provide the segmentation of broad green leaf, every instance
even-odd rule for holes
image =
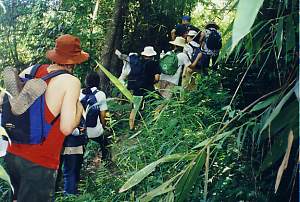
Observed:
[[[133,105],[133,112],[132,117],[134,121],[136,117],[136,115],[137,113],[140,108],[140,106],[142,103],[143,97],[141,96],[133,96],[133,101],[132,99]],[[130,119],[129,120],[130,122]]]
[[[290,0],[284,0],[285,6],[287,9],[288,7],[288,1]]]
[[[258,103],[252,108],[250,112],[253,112],[258,111],[267,107],[271,105],[278,97],[278,95],[273,95],[275,96],[272,96],[265,100]]]
[[[293,17],[291,14],[290,16],[288,16],[285,26],[286,32],[286,53],[288,53],[288,51],[295,49],[296,45],[296,41],[295,37],[296,33],[295,32],[295,28],[294,24]]]
[[[264,1],[265,0],[252,0],[250,3],[249,0],[240,0],[237,9],[237,11],[235,19],[233,26],[232,43],[231,51],[232,51],[239,41],[249,33],[252,26],[258,13],[258,12]]]
[[[154,189],[140,197],[139,201],[142,202],[148,202],[152,200],[153,198],[164,194],[170,192],[174,190],[174,188],[171,184],[172,182],[178,178],[179,174],[183,175],[183,172],[180,172],[180,173],[176,175],[167,181],[162,184],[158,187]]]
[[[187,201],[187,199],[194,184],[198,178],[199,177],[199,173],[205,162],[206,157],[206,153],[202,150],[197,156],[188,166],[186,171],[182,177],[179,180],[176,186],[175,193],[175,200],[176,202],[180,202]]]
[[[175,197],[173,192],[169,192],[165,198],[166,199],[162,202],[174,202],[175,201]]]
[[[0,165],[0,178],[7,182],[11,187],[13,191],[14,191],[13,187],[11,183],[9,175],[7,173],[4,168]]]
[[[1,0],[0,2],[0,6],[3,10],[4,15],[6,13],[6,9],[3,2]]]
[[[139,183],[150,174],[154,171],[159,164],[169,162],[183,160],[188,160],[193,158],[195,156],[193,155],[175,154],[167,156],[166,156],[154,162],[153,162],[142,169],[140,170],[127,180],[121,188],[120,187],[119,193],[126,191]]]
[[[290,97],[294,92],[294,88],[292,88],[281,100],[277,106],[275,108],[268,119],[266,121],[260,132],[260,134],[262,133],[273,120],[280,112],[283,106]]]
[[[132,119],[134,120],[129,119],[129,120],[134,122],[136,115],[139,109],[142,102],[143,97],[141,96],[133,96],[127,88],[113,75],[102,65],[96,61],[97,65],[110,80],[121,92],[124,96],[126,96],[128,100],[132,102],[134,107],[133,106],[133,110]]]
[[[278,50],[277,59],[279,59],[282,48],[283,34],[283,18],[280,18],[277,26],[277,32],[275,37],[277,49]]]
[[[286,149],[288,137],[288,132],[289,134],[290,129],[286,128],[280,133],[281,134],[276,136],[274,143],[273,143],[271,148],[264,159],[260,169],[260,173],[264,171],[278,161],[284,154]]]
[[[295,100],[287,104],[274,119],[271,124],[270,128],[270,134],[271,136],[275,136],[283,129],[287,127],[289,128],[293,128],[295,131],[295,128],[298,128],[299,122],[299,104],[296,98]],[[262,143],[263,141],[269,137],[269,131],[267,130],[266,130],[262,133],[261,138]]]
[[[192,149],[196,149],[207,145],[208,144],[213,144],[213,143],[218,141],[224,138],[226,138],[230,135],[236,130],[234,128],[233,130],[222,133],[215,136],[213,136],[210,138],[208,138],[203,141],[197,145],[192,148]]]
[[[132,102],[133,102],[133,96],[127,88],[113,75],[102,65],[96,61],[97,65],[96,69],[98,70],[97,66],[98,67],[103,71],[103,72],[110,80],[121,92],[126,98]]]
[[[299,90],[299,80],[298,80],[294,88],[294,91],[296,96],[298,100],[298,103],[300,101]]]

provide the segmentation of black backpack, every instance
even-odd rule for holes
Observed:
[[[144,87],[145,75],[145,62],[143,62],[141,58],[137,55],[133,55],[129,56],[129,62],[131,69],[128,76],[128,86],[127,84],[128,89],[132,90],[136,90]]]
[[[220,34],[217,30],[213,28],[209,28],[210,33],[206,38],[206,45],[209,50],[214,50],[212,51],[219,50],[222,48],[222,39]]]

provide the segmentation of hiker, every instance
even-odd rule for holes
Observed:
[[[43,98],[41,108],[35,109],[36,101],[29,108],[31,113],[35,111],[39,112],[42,116],[33,118],[31,121],[24,119],[25,124],[29,124],[32,129],[37,129],[42,128],[44,132],[43,137],[40,142],[35,142],[21,143],[27,141],[18,139],[18,143],[10,136],[12,140],[12,144],[8,146],[7,153],[5,160],[6,166],[14,191],[13,199],[22,202],[39,202],[54,201],[54,196],[56,176],[59,165],[60,155],[65,137],[69,135],[78,125],[83,111],[83,107],[79,100],[80,90],[81,85],[79,79],[72,75],[74,69],[76,64],[80,64],[89,59],[89,54],[81,50],[80,43],[80,39],[68,34],[58,37],[56,40],[55,49],[47,51],[46,56],[54,64],[35,65],[24,70],[19,76],[23,78],[30,76],[34,78],[27,82],[21,92],[12,92],[17,87],[6,88],[12,95],[16,95],[12,99],[18,99],[15,101],[24,107],[31,102],[31,95],[34,95],[38,92],[31,92],[39,87],[32,85],[36,82],[27,83],[32,80],[39,78],[45,79],[46,87],[45,93],[39,97]],[[7,131],[14,132],[14,128],[8,128],[9,124],[7,122],[3,124]],[[26,99],[19,100],[17,95],[27,95]],[[23,134],[17,134],[25,137],[32,134]],[[40,118],[42,120],[41,125],[37,125]],[[3,115],[3,120],[7,118]],[[46,78],[51,75],[50,79]]]
[[[111,161],[111,154],[108,146],[110,142],[108,138],[105,134],[108,130],[104,130],[106,126],[106,122],[108,106],[107,105],[105,92],[98,90],[100,83],[100,79],[99,75],[95,72],[91,72],[86,76],[85,83],[86,88],[82,89],[80,96],[80,100],[83,106],[86,111],[85,127],[88,138],[98,143],[99,143],[101,151],[101,157],[102,161]]]
[[[201,33],[200,42],[202,49],[209,57],[208,62],[208,64],[210,64],[210,60],[212,60],[212,69],[215,70],[218,68],[217,59],[219,55],[220,50],[222,47],[222,38],[221,34],[219,30],[219,26],[213,21],[209,21],[206,25],[205,27],[205,31]]]
[[[156,93],[154,85],[156,83],[159,81],[161,72],[159,64],[154,58],[157,54],[152,46],[146,46],[141,54],[142,58],[135,54],[129,55],[129,63],[131,69],[128,76],[128,86],[127,84],[128,89],[132,91],[134,96],[146,96],[150,92]],[[130,115],[130,129],[133,130],[134,128],[134,122],[135,116],[134,109],[132,109]],[[144,97],[143,104],[144,104],[145,99]]]
[[[129,57],[129,61],[131,69],[128,76],[128,89],[133,91],[133,95],[138,96],[144,96],[148,94],[148,92],[155,92],[155,89],[154,84],[158,82],[159,80],[161,71],[160,68],[158,61],[154,60],[154,56],[158,55],[152,46],[146,46],[143,52],[141,52],[142,58],[141,58],[137,55],[132,55]]]
[[[181,24],[176,24],[174,29],[171,30],[171,40],[174,41],[176,37],[180,36],[181,37],[186,38],[186,34],[187,34],[189,30],[196,30],[198,33],[199,29],[194,26],[190,24],[191,21],[191,17],[189,16],[183,16],[181,20]]]
[[[108,146],[110,143],[108,139],[104,134],[104,129],[106,125],[106,113],[108,108],[106,101],[106,96],[104,92],[97,90],[100,83],[100,79],[99,75],[95,72],[91,72],[86,76],[85,83],[86,88],[82,88],[79,98],[81,102],[86,113],[86,117],[82,119],[79,126],[73,131],[71,135],[66,138],[64,144],[64,148],[62,158],[63,167],[64,187],[64,195],[74,194],[78,194],[78,183],[80,179],[80,170],[82,166],[83,161],[84,147],[87,144],[88,138],[96,142],[100,145],[102,156],[101,160],[107,163],[111,160],[111,155]]]
[[[199,45],[200,32],[198,32],[194,30],[190,30],[187,35],[187,43],[185,47],[184,46],[184,51],[188,56],[191,63],[195,63],[194,62],[198,56],[200,58],[197,63],[193,66],[184,69],[182,84],[185,89],[187,89],[191,90],[195,88],[195,76],[199,73],[206,74],[206,69],[208,68],[209,64],[209,58],[206,53],[202,50],[200,44]]]
[[[159,83],[159,91],[161,95],[165,98],[171,98],[172,94],[170,91],[171,88],[178,85],[181,79],[183,68],[191,65],[191,63],[187,55],[183,51],[183,49],[186,45],[185,39],[182,37],[176,37],[174,41],[170,41],[169,43],[173,45],[174,45],[173,50],[168,52],[161,58],[160,63],[162,70]]]

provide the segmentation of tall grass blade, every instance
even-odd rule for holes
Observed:
[[[138,184],[155,170],[157,166],[163,163],[175,161],[184,160],[189,160],[195,157],[194,156],[194,155],[175,154],[174,154],[172,155],[166,156],[154,162],[153,162],[142,169],[140,170],[127,180],[121,188],[120,187],[119,193],[121,193],[126,191],[134,186]]]
[[[179,180],[177,183],[175,191],[175,201],[178,202],[182,202],[187,201],[187,199],[192,188],[194,184],[198,178],[200,169],[202,168],[205,162],[206,153],[202,150],[201,150],[197,156],[188,166],[185,173],[184,174]]]

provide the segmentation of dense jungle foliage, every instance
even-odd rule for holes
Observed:
[[[299,197],[299,33],[299,2],[295,0],[231,0],[218,1],[206,0],[154,0],[150,1],[114,0],[74,0],[1,0],[0,5],[0,71],[8,65],[23,69],[34,63],[46,63],[45,52],[53,47],[57,36],[67,33],[80,37],[83,49],[91,54],[91,59],[77,68],[75,73],[82,81],[88,71],[97,68],[103,75],[96,62],[102,62],[105,67],[117,77],[121,70],[121,65],[111,50],[117,48],[126,53],[141,51],[145,45],[153,45],[158,52],[169,49],[170,31],[183,14],[192,15],[192,24],[203,29],[207,21],[213,20],[220,25],[223,39],[223,46],[219,59],[219,68],[215,71],[210,69],[208,76],[198,75],[196,80],[197,88],[189,93],[180,87],[174,88],[174,97],[168,101],[149,94],[150,103],[137,116],[137,130],[129,131],[128,121],[131,105],[112,83],[106,82],[104,89],[109,96],[110,119],[109,124],[115,167],[109,168],[97,161],[98,145],[91,142],[87,145],[84,166],[80,183],[80,196],[64,197],[60,190],[56,195],[56,201],[298,201]],[[4,181],[0,182],[1,201],[7,201],[9,197],[9,185]],[[109,65],[104,58],[108,55],[114,62]],[[1,167],[0,177],[6,179],[5,174]]]

